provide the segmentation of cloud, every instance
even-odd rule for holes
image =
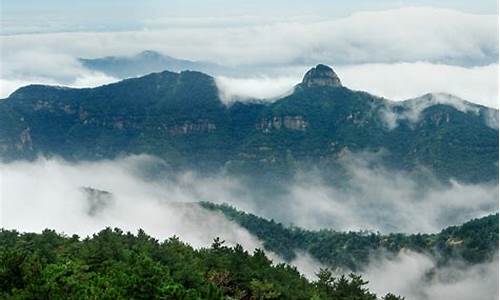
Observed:
[[[420,121],[422,112],[428,108],[435,105],[441,104],[450,106],[463,113],[472,113],[479,117],[482,111],[482,116],[485,125],[494,129],[498,129],[498,110],[491,109],[481,110],[479,106],[474,105],[470,102],[464,100],[449,94],[436,93],[434,94],[427,94],[423,96],[405,101],[397,107],[395,103],[388,102],[384,108],[379,112],[382,119],[386,124],[388,128],[392,130],[398,126],[398,121],[403,120],[407,120],[413,125]],[[396,111],[395,108],[403,108],[403,111]]]
[[[223,22],[216,26],[197,25],[195,18],[180,26],[157,27],[153,30],[114,32],[85,33],[79,32],[67,33],[17,35],[1,36],[5,57],[24,49],[38,49],[43,48],[76,56],[126,55],[136,53],[146,49],[158,50],[176,57],[206,60],[226,65],[313,64],[319,62],[333,64],[388,63],[425,61],[448,64],[467,65],[483,65],[498,62],[498,32],[496,15],[474,15],[451,10],[425,7],[411,7],[391,10],[358,12],[341,19],[308,18],[268,20],[263,22],[252,22],[238,26],[230,26]]]
[[[147,172],[147,167],[160,162],[156,159],[145,156],[134,156],[115,161],[83,162],[74,164],[59,160],[51,160],[41,159],[35,162],[16,162],[1,165],[0,171],[1,179],[1,227],[20,230],[39,232],[45,228],[51,228],[61,232],[74,233],[85,236],[98,231],[107,226],[117,227],[134,232],[140,228],[159,239],[164,239],[176,234],[195,247],[209,246],[214,238],[219,236],[231,244],[240,243],[247,249],[252,250],[258,247],[262,248],[259,241],[242,228],[228,221],[220,214],[209,212],[192,203],[197,200],[171,186],[164,188],[160,182],[152,182],[141,176]],[[81,187],[89,187],[111,193],[113,200],[92,209],[93,213],[89,214],[89,198]]]
[[[247,78],[234,78],[222,76],[218,76],[216,79],[216,83],[219,90],[219,95],[222,101],[226,103],[237,101],[244,101],[250,99],[258,99],[270,101],[287,95],[293,92],[293,88],[297,81],[295,77],[285,77],[271,78],[266,76]]]
[[[341,79],[344,86],[354,90],[360,90],[395,101],[402,101],[429,93],[441,94],[445,93],[453,95],[471,102],[498,109],[498,64],[476,67],[465,67],[419,62],[414,63],[372,64],[332,66]],[[295,66],[297,67],[277,68],[271,70],[263,68],[262,73],[270,73],[259,77],[218,77],[217,82],[223,100],[227,102],[234,100],[243,100],[249,98],[265,98],[271,101],[293,90],[294,86],[301,81],[303,76],[310,66]],[[456,105],[458,101],[448,101],[447,104]]]
[[[88,70],[83,67],[75,58],[65,54],[50,53],[49,51],[33,51],[22,51],[11,56],[7,59],[2,59],[2,63],[0,77],[0,98],[6,98],[13,92],[20,87],[31,84],[61,85],[78,88],[89,87],[94,87],[118,81],[119,79],[111,77],[102,73]]]
[[[498,64],[476,67],[464,67],[422,62],[414,63],[376,64],[365,64],[339,67],[335,69],[344,85],[356,90],[363,90],[379,96],[398,101],[411,98],[428,93],[446,93],[454,95],[471,102],[491,107],[498,108]]]
[[[298,252],[293,260],[288,264],[295,266],[299,271],[302,274],[307,278],[312,281],[317,280],[317,275],[322,268],[325,269],[326,267],[314,258],[308,253]]]
[[[338,230],[366,228],[396,231],[437,231],[445,226],[497,210],[498,186],[478,185],[473,186],[454,183],[450,186],[436,185],[422,193],[420,184],[406,175],[367,167],[368,159],[354,158],[346,161],[350,167],[346,174],[352,178],[345,189],[333,188],[314,176],[306,173],[289,183],[288,190],[282,198],[275,192],[273,200],[259,201],[256,190],[248,187],[235,177],[223,175],[201,176],[193,172],[172,173],[163,161],[149,156],[139,155],[104,161],[71,163],[58,159],[39,159],[34,162],[23,161],[0,164],[0,223],[3,228],[39,232],[47,227],[70,234],[89,235],[107,226],[117,227],[134,232],[140,228],[160,240],[175,235],[196,247],[209,246],[213,238],[219,236],[230,245],[240,243],[246,249],[262,248],[262,243],[243,228],[227,220],[222,214],[204,210],[193,202],[204,201],[233,203],[248,210],[270,216],[275,212],[285,213],[297,225],[312,228],[333,228]],[[397,256],[381,253],[373,254],[369,264],[361,273],[369,280],[371,289],[381,295],[389,291],[414,299],[430,300],[445,299],[489,299],[498,292],[498,260],[472,266],[458,261],[446,266],[437,266],[432,257],[403,249]],[[290,263],[309,279],[314,279],[322,265],[307,253],[297,253],[297,257]],[[276,263],[283,262],[282,258],[269,251],[268,256]]]
[[[363,273],[365,279],[369,280],[369,286],[372,291],[382,295],[390,292],[404,296],[408,299],[427,300],[437,300],[446,299],[465,300],[474,299],[493,300],[498,299],[498,255],[492,260],[481,264],[469,265],[461,261],[455,261],[445,266],[438,266],[432,258],[426,255],[406,250],[402,250],[396,257],[385,257],[373,258],[367,268]]]
[[[286,92],[299,82],[305,71],[315,63],[326,63],[332,65],[346,86],[396,100],[406,99],[430,92],[446,92],[476,103],[497,107],[498,83],[498,32],[496,15],[474,15],[451,10],[425,7],[411,7],[384,11],[358,12],[340,19],[327,19],[323,17],[265,18],[248,17],[236,26],[227,26],[235,22],[234,18],[207,19],[185,18],[168,20],[166,26],[156,25],[154,30],[103,32],[72,32],[8,35],[0,36],[2,65],[0,78],[2,96],[6,96],[19,83],[44,83],[80,86],[84,80],[86,87],[115,80],[84,70],[75,58],[81,57],[100,57],[110,55],[132,55],[148,48],[180,58],[211,61],[242,71],[234,77],[219,77],[217,81],[221,89],[224,100],[239,98],[274,98]]]
[[[75,231],[96,230],[103,226],[142,226],[143,222],[147,231],[164,237],[173,234],[167,226],[178,229],[174,221],[163,223],[162,219],[177,220],[168,206],[174,203],[191,203],[201,201],[231,204],[245,211],[282,222],[312,229],[331,228],[337,230],[371,230],[383,232],[436,232],[449,225],[460,224],[470,219],[498,211],[498,184],[466,184],[453,181],[447,185],[434,181],[431,174],[426,174],[427,182],[423,184],[417,176],[373,166],[374,159],[361,156],[347,155],[342,160],[348,180],[342,187],[337,187],[317,174],[309,173],[299,173],[294,180],[270,190],[263,186],[257,190],[234,176],[228,176],[223,173],[203,176],[194,172],[173,173],[167,169],[152,177],[151,172],[165,163],[152,157],[133,156],[113,161],[71,163],[52,159],[41,159],[34,163],[16,162],[1,165],[3,181],[2,188],[3,225],[19,226],[27,230],[36,230],[47,226],[70,231],[76,226]],[[109,218],[100,220],[84,217],[81,222],[73,222],[77,217],[66,212],[81,213],[85,207],[80,189],[86,186],[110,192],[115,196],[117,209],[105,213]],[[199,230],[184,230],[185,235]],[[202,236],[213,237],[200,231]]]
[[[452,181],[448,184],[439,183],[428,171],[414,175],[377,166],[376,159],[349,154],[343,158],[342,164],[346,171],[344,177],[349,179],[340,188],[324,180],[320,175],[311,173],[299,174],[285,185],[283,193],[275,193],[273,201],[266,201],[266,196],[253,201],[254,205],[249,205],[248,197],[239,201],[236,197],[230,203],[254,214],[297,226],[312,229],[332,228],[336,230],[364,230],[379,231],[383,233],[398,232],[414,233],[419,232],[437,232],[447,226],[460,224],[470,219],[497,212],[499,192],[498,183],[468,184]],[[421,178],[426,178],[425,183]]]

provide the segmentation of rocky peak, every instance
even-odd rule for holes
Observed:
[[[332,68],[322,64],[318,64],[317,66],[309,70],[305,75],[301,84],[301,86],[306,87],[337,87],[342,86],[341,82],[339,78]]]

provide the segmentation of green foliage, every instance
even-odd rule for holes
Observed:
[[[27,233],[21,234],[15,231],[0,230],[0,298],[5,299],[168,299],[197,300],[248,299],[376,299],[365,287],[366,283],[358,275],[343,276],[336,279],[329,270],[322,270],[317,281],[311,282],[304,278],[295,268],[285,264],[274,265],[259,248],[251,255],[239,245],[228,247],[221,239],[216,238],[211,248],[194,249],[175,237],[160,242],[139,231],[137,235],[107,228],[89,238],[81,239],[76,236],[69,237],[47,230],[40,234]]]
[[[479,263],[490,259],[498,250],[498,230],[499,218],[498,214],[472,220],[460,226],[452,226],[436,234],[406,234],[394,233],[387,235],[369,232],[339,232],[331,230],[310,231],[295,227],[286,227],[279,223],[237,210],[231,206],[202,202],[202,206],[207,209],[221,211],[228,219],[237,223],[259,238],[263,243],[266,249],[277,253],[289,261],[293,259],[297,251],[307,252],[324,264],[334,268],[338,267],[351,270],[358,270],[367,264],[370,256],[381,250],[386,250],[394,254],[404,248],[419,252],[424,252],[435,256],[439,264],[444,264],[451,259],[460,258],[470,263]]]
[[[410,107],[420,105],[411,101],[404,104],[390,102],[363,92],[353,91],[343,87],[299,88],[292,94],[273,103],[236,103],[227,107],[221,101],[214,79],[204,73],[185,71],[178,74],[166,71],[91,89],[75,89],[34,85],[20,88],[4,101],[0,101],[0,159],[34,158],[38,155],[57,155],[70,160],[113,158],[123,154],[145,153],[159,156],[174,168],[194,168],[198,170],[211,171],[223,168],[233,173],[285,178],[298,169],[317,167],[327,173],[339,170],[338,159],[346,152],[378,152],[382,150],[390,153],[380,161],[385,167],[414,172],[424,166],[443,179],[454,178],[463,181],[480,182],[498,179],[498,130],[487,126],[485,119],[499,111],[471,104],[478,113],[460,111],[449,105],[433,105],[422,111],[419,120],[414,123],[404,119],[396,121],[394,128],[389,128],[384,117],[392,113],[411,114]],[[302,120],[303,124],[292,123]]]
[[[400,296],[397,296],[391,293],[389,293],[383,297],[382,300],[405,300],[405,298]]]

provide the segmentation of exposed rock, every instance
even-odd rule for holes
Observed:
[[[315,67],[309,70],[305,75],[301,84],[302,87],[326,87],[328,86],[333,87],[337,87],[342,86],[341,82],[339,78],[335,72],[329,67],[325,65],[320,64]]]
[[[212,132],[216,130],[216,125],[208,120],[204,119],[199,119],[194,122],[190,121],[186,121],[180,125],[175,125],[168,128],[169,134],[174,135],[182,135],[194,133],[208,133]]]
[[[284,124],[285,128],[293,130],[296,130],[305,131],[308,126],[308,123],[304,120],[302,116],[285,116],[284,119]]]
[[[262,119],[256,126],[257,129],[264,132],[264,133],[268,133],[272,130],[279,130],[285,128],[291,130],[305,131],[309,126],[308,122],[304,120],[303,116],[290,116],[288,115],[283,117],[275,116],[270,119]]]

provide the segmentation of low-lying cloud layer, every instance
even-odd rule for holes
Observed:
[[[232,204],[243,210],[283,222],[312,229],[331,228],[338,230],[372,230],[384,232],[436,232],[447,226],[462,223],[470,219],[498,211],[498,184],[465,184],[452,181],[448,186],[428,178],[425,187],[414,177],[403,173],[368,166],[369,159],[347,155],[343,161],[349,181],[341,187],[336,187],[316,174],[298,174],[294,180],[271,193],[263,188],[259,190],[249,187],[236,177],[223,175],[201,176],[194,172],[175,174],[165,171],[152,176],[150,170],[154,166],[162,165],[162,161],[148,156],[132,156],[112,161],[71,163],[53,159],[41,159],[33,163],[17,162],[2,164],[2,224],[7,227],[12,226],[25,230],[39,230],[47,226],[66,231],[90,231],[99,229],[103,226],[123,226],[136,228],[144,226],[147,231],[164,237],[175,233],[180,227],[175,225],[176,215],[170,212],[183,208],[177,205],[201,201]],[[86,202],[80,187],[89,187],[113,193],[115,208],[105,208],[98,219],[83,215],[81,222],[73,222],[78,214],[83,214]],[[213,238],[219,228],[212,234],[200,234],[203,237]],[[197,230],[183,230],[182,233],[191,234]]]
[[[38,232],[48,227],[69,234],[89,235],[107,226],[117,227],[134,232],[140,228],[157,238],[162,239],[175,235],[196,247],[209,246],[213,238],[219,236],[231,245],[239,243],[249,250],[262,246],[261,242],[242,228],[224,218],[221,214],[207,211],[193,203],[199,201],[225,202],[254,213],[308,228],[333,228],[339,230],[372,229],[370,230],[409,232],[436,232],[448,225],[461,223],[469,219],[497,211],[498,185],[429,184],[426,191],[421,191],[421,187],[411,176],[366,166],[367,159],[351,158],[345,161],[350,179],[346,189],[335,188],[311,174],[301,174],[273,199],[267,198],[262,201],[257,193],[236,178],[221,174],[210,177],[199,176],[192,171],[174,175],[161,166],[165,163],[153,157],[140,155],[105,161],[72,163],[57,159],[40,159],[34,162],[14,162],[0,164],[0,225],[4,228]],[[498,292],[498,260],[470,267],[459,261],[444,268],[437,268],[433,259],[426,255],[403,250],[396,256],[382,254],[373,256],[363,273],[373,291],[382,295],[390,291],[414,299],[430,300],[447,299],[493,299]],[[309,278],[314,279],[322,265],[306,253],[299,253],[292,263]],[[282,259],[272,253],[268,253],[276,263]]]
[[[388,258],[373,258],[369,266],[364,272],[364,278],[368,280],[370,289],[377,294],[385,294],[389,292],[405,296],[407,299],[430,300],[452,299],[457,300],[467,300],[474,299],[493,300],[498,299],[498,255],[491,261],[476,265],[467,265],[461,261],[456,261],[445,267],[438,267],[434,259],[426,255],[406,250],[402,250],[396,257]]]
[[[117,227],[134,232],[141,228],[151,235],[162,239],[176,235],[196,247],[211,245],[213,238],[220,236],[230,244],[240,243],[247,249],[260,248],[260,243],[244,229],[224,219],[222,215],[208,212],[193,204],[194,199],[172,187],[162,186],[161,182],[151,182],[138,175],[149,165],[158,162],[149,157],[137,156],[115,161],[73,164],[58,160],[49,160],[41,159],[34,163],[18,162],[1,166],[0,170],[2,179],[1,194],[1,212],[0,225],[5,228],[39,232],[45,228],[50,228],[71,234],[89,235],[108,226]],[[89,187],[111,193],[112,200],[90,210],[91,200],[82,188]]]
[[[488,300],[498,300],[499,288],[498,282],[499,278],[498,253],[491,259],[483,263],[472,265],[461,260],[450,261],[446,266],[438,265],[435,258],[427,254],[414,252],[403,248],[398,254],[391,254],[381,251],[373,254],[368,265],[359,272],[368,283],[369,290],[379,295],[385,295],[390,292],[394,294],[403,296],[407,299],[418,300],[440,300],[444,299],[465,300],[477,299]],[[314,280],[319,270],[326,267],[306,253],[298,253],[297,258],[291,262],[309,279]],[[338,275],[347,272],[339,271]]]
[[[441,104],[450,106],[459,111],[465,113],[471,113],[482,118],[485,125],[491,128],[498,130],[499,122],[499,115],[497,110],[489,108],[485,110],[479,106],[473,104],[467,101],[449,94],[436,93],[434,94],[427,94],[417,98],[411,99],[402,103],[402,105],[397,105],[393,102],[387,102],[384,108],[379,112],[382,119],[386,124],[387,128],[391,130],[397,127],[400,121],[409,121],[411,127],[419,122],[421,120],[423,111],[432,106]],[[405,109],[402,111],[396,111],[397,107]]]
[[[466,66],[490,64],[498,62],[498,32],[496,15],[475,15],[452,10],[426,7],[411,7],[382,11],[371,11],[357,12],[347,17],[339,19],[311,18],[261,19],[239,26],[234,26],[215,18],[212,26],[195,19],[183,19],[179,27],[168,24],[163,28],[157,27],[153,30],[131,31],[125,32],[63,33],[1,36],[1,41],[4,47],[4,55],[8,57],[22,50],[31,49],[36,51],[48,49],[74,56],[96,56],[133,54],[146,49],[158,50],[177,57],[213,61],[224,65],[313,64],[319,62],[334,64],[385,63],[425,61]]]
[[[298,83],[297,77],[285,77],[271,78],[266,76],[247,78],[234,78],[222,76],[216,77],[216,83],[220,93],[219,95],[222,101],[226,103],[230,103],[236,101],[243,101],[251,99],[258,99],[272,101],[277,98],[285,96],[293,91],[293,87]]]
[[[348,160],[347,168],[350,178],[348,190],[331,187],[320,180],[308,178],[298,180],[296,184],[291,186],[289,193],[284,198],[289,207],[290,221],[297,225],[316,229],[327,227],[343,230],[377,230],[383,232],[435,232],[452,224],[459,224],[471,218],[485,215],[498,210],[498,184],[471,185],[453,182],[449,185],[442,185],[436,182],[426,187],[421,186],[417,180],[405,174],[380,168],[367,168],[364,163],[354,160]]]

